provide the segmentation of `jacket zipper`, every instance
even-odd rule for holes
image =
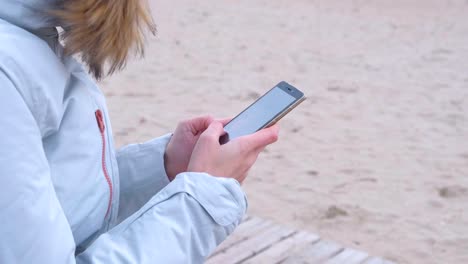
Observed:
[[[105,216],[106,219],[111,209],[111,208],[113,193],[113,188],[112,183],[107,170],[106,161],[105,151],[106,147],[105,134],[105,127],[103,117],[101,110],[98,109],[95,113],[96,118],[98,126],[100,131],[102,142],[102,154],[101,159],[102,169],[106,180],[108,184],[110,193],[109,196],[109,200],[107,210]]]

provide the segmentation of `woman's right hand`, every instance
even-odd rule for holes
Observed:
[[[252,134],[234,139],[221,146],[218,139],[224,134],[223,124],[214,120],[209,126],[200,136],[193,150],[187,171],[190,172],[204,172],[214,176],[234,178],[241,184],[246,177],[249,170],[255,162],[260,152],[268,145],[277,141],[279,129],[278,124]]]

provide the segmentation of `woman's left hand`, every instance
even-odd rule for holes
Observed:
[[[183,121],[178,124],[168,145],[164,157],[165,167],[169,180],[172,181],[179,173],[187,171],[187,167],[190,160],[193,149],[198,140],[199,137],[214,120],[214,118],[210,116],[204,116]],[[220,120],[224,125],[229,120]]]

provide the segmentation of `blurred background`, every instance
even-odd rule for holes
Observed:
[[[172,131],[180,120],[206,114],[222,117],[233,117],[255,99],[283,79],[305,92],[309,99],[281,121],[280,141],[264,151],[243,186],[249,198],[249,214],[263,217],[289,226],[314,232],[327,239],[402,263],[468,263],[468,1],[464,0],[348,0],[243,0],[237,1],[215,0],[198,1],[180,0],[155,0],[150,3],[158,28],[158,36],[149,38],[145,59],[132,61],[125,71],[103,81],[101,85],[107,96],[117,145],[147,140]]]

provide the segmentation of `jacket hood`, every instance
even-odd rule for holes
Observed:
[[[90,72],[97,79],[123,69],[131,53],[138,55],[143,55],[145,34],[148,31],[155,35],[156,29],[148,7],[147,0],[79,0],[75,1],[61,0],[0,0],[0,19],[26,30],[47,41],[51,45],[56,45],[59,38],[63,40],[65,56],[79,54],[83,63],[88,66]],[[62,27],[63,31],[58,32],[57,27]]]
[[[59,5],[62,0],[2,0],[0,3],[0,18],[8,22],[32,32],[35,32],[41,29],[59,26],[56,19],[51,16],[48,11],[59,8]]]

